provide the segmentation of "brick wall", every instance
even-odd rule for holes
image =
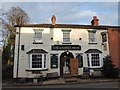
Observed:
[[[115,67],[119,67],[120,69],[120,46],[119,48],[120,42],[120,32],[117,30],[108,29],[108,36],[109,46],[110,54],[112,57],[113,64],[117,66]]]

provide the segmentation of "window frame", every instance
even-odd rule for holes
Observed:
[[[32,53],[28,56],[30,57],[29,60],[29,69],[34,70],[40,70],[47,69],[47,54],[45,53]],[[32,55],[42,55],[42,67],[40,68],[33,68],[32,65]],[[46,55],[46,62],[44,62],[45,60],[45,56],[43,55]],[[46,67],[44,67],[45,64]]]
[[[67,44],[71,43],[71,35],[70,34],[71,30],[62,30],[63,34],[63,43],[65,44],[69,43]]]
[[[58,55],[54,54],[51,55],[51,57],[50,57],[50,67],[51,67],[51,69],[58,69]],[[54,56],[57,57],[56,59],[57,61],[56,61],[57,63],[54,63],[57,64],[56,67],[52,67],[52,65],[53,63],[52,62],[54,61],[55,62],[55,60],[52,59]],[[52,61],[52,60],[54,60]]]
[[[87,61],[87,65],[89,65],[88,67],[93,68],[101,68],[102,66],[102,57],[100,53],[87,53]],[[99,66],[92,66],[92,54],[98,54],[99,56]],[[88,60],[89,57],[89,61]],[[89,64],[88,63],[89,62]]]
[[[96,38],[97,40],[96,35],[96,30],[88,30],[88,39],[89,43],[92,43],[90,44],[95,43],[97,42]],[[94,39],[94,41],[90,40],[93,39]]]
[[[104,43],[108,41],[107,36],[107,32],[103,32],[101,33],[102,39],[102,43]]]
[[[43,43],[43,30],[45,29],[33,29],[34,31],[34,42],[32,43]]]
[[[83,56],[81,54],[76,55],[76,59],[78,59],[78,68],[83,68]],[[81,59],[79,59],[79,55]],[[79,63],[79,62],[81,62]],[[81,63],[81,64],[80,63]]]

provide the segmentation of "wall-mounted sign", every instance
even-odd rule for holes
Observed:
[[[52,47],[51,45],[51,50],[81,50],[81,46],[79,45],[53,45]]]

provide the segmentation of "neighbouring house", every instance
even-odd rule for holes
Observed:
[[[76,76],[83,75],[88,68],[89,72],[89,75],[92,75],[92,72],[101,72],[101,69],[103,65],[103,61],[105,57],[106,56],[110,54],[112,55],[112,49],[112,42],[108,42],[111,40],[111,36],[110,31],[114,31],[108,29],[115,29],[120,27],[114,26],[100,26],[99,23],[99,18],[98,20],[96,16],[94,16],[92,22],[91,20],[91,25],[85,25],[65,24],[56,24],[56,17],[54,16],[51,18],[52,24],[35,24],[21,25],[15,26],[16,28],[15,50],[14,59],[14,78],[30,78],[49,77],[49,75],[53,76],[64,76],[65,74],[69,74],[72,76]]]
[[[110,56],[111,54],[113,64],[118,68],[119,68],[120,71],[120,27],[113,26],[115,27],[113,28],[108,28],[108,34],[109,46]]]

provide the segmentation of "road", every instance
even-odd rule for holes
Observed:
[[[104,82],[102,83],[96,83],[82,84],[77,84],[63,85],[52,85],[38,86],[13,86],[5,87],[2,89],[4,90],[4,88],[17,88],[15,89],[20,88],[118,88],[118,82]]]

